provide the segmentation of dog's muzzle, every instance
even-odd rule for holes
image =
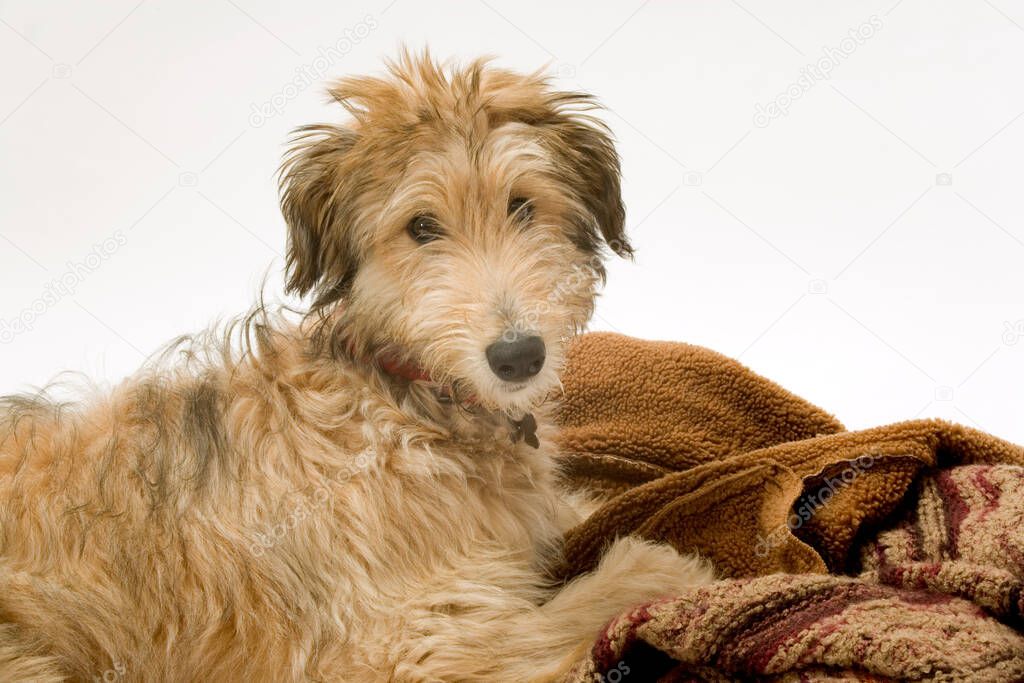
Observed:
[[[485,353],[490,367],[497,377],[507,382],[522,382],[538,374],[544,366],[546,348],[542,338],[535,335],[518,335],[513,341],[500,340],[488,346]]]

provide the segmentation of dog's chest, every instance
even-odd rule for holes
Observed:
[[[403,478],[405,488],[413,507],[432,508],[450,528],[462,529],[466,538],[499,542],[515,550],[534,545],[540,536],[548,536],[550,522],[556,511],[556,498],[551,476],[549,454],[522,444],[514,445],[503,443],[474,443],[454,446],[444,457],[448,469],[424,478],[417,476]],[[424,531],[431,534],[441,531],[428,522]]]
[[[348,539],[376,592],[391,583],[398,585],[431,580],[430,573],[462,564],[467,558],[485,554],[517,563],[534,564],[539,548],[550,545],[559,532],[560,501],[551,475],[551,455],[543,444],[539,450],[520,444],[453,443],[441,454],[435,445],[381,452],[377,469],[352,482],[346,496],[351,502],[338,512],[339,535]]]

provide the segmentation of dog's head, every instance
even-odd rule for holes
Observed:
[[[389,67],[388,77],[347,78],[335,84],[329,92],[352,116],[347,126],[321,125],[300,129],[282,169],[282,209],[289,227],[288,289],[314,298],[313,309],[330,312],[347,344],[361,353],[387,352],[422,367],[433,378],[491,408],[518,414],[540,401],[557,384],[565,340],[585,326],[592,313],[596,291],[604,277],[602,258],[605,246],[623,257],[632,253],[625,236],[618,158],[606,127],[587,113],[596,106],[587,94],[553,91],[543,75],[519,75],[478,62],[462,68],[439,65],[429,58],[406,55]]]

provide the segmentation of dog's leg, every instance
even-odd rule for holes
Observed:
[[[421,635],[405,649],[394,677],[400,680],[436,680],[483,681],[496,680],[555,681],[575,663],[613,617],[638,604],[678,594],[713,581],[713,573],[708,564],[694,556],[681,556],[669,546],[627,537],[613,543],[595,570],[576,579],[540,606],[494,588],[485,595],[466,595],[443,614],[432,610],[406,622],[405,627]]]
[[[538,621],[541,629],[537,631],[538,646],[546,639],[549,658],[545,669],[536,668],[537,680],[554,680],[578,660],[612,618],[636,605],[660,598],[675,596],[695,587],[705,585],[715,580],[710,564],[695,555],[681,556],[670,546],[644,541],[634,537],[624,537],[612,544],[595,570],[578,578],[569,584],[539,610],[544,617]]]

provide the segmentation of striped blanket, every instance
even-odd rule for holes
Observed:
[[[567,374],[562,444],[567,482],[607,498],[604,507],[567,537],[563,579],[588,569],[608,539],[628,532],[673,543],[682,552],[702,551],[725,578],[709,586],[636,608],[614,619],[567,680],[600,682],[639,681],[1024,681],[1024,450],[986,434],[936,421],[918,421],[851,434],[824,412],[725,358],[698,347],[637,341],[614,335],[588,335],[574,347]],[[608,359],[624,370],[612,378],[595,359]]]

